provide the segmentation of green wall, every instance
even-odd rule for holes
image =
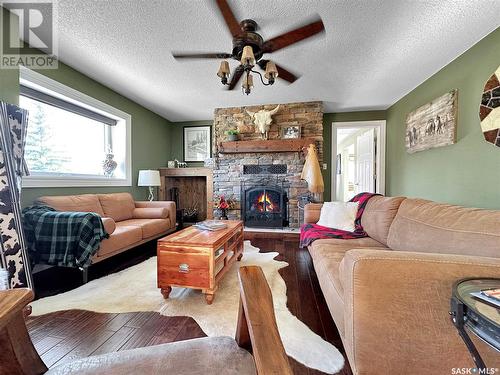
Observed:
[[[480,122],[478,113],[484,84],[500,64],[500,27],[427,80],[388,109],[387,114],[387,152],[386,181],[387,193],[392,196],[401,195],[426,198],[437,201],[468,206],[500,209],[500,149],[484,141],[480,126]],[[456,87],[458,91],[458,142],[454,145],[424,151],[409,155],[405,149],[405,120],[407,113]]]
[[[331,131],[333,122],[369,121],[384,120],[386,119],[386,111],[364,111],[360,112],[327,113],[325,113],[323,117],[323,131],[324,147],[323,145],[324,160],[328,165],[328,170],[322,170],[325,186],[324,201],[331,201],[331,173],[332,167],[331,142],[332,136]]]
[[[191,126],[213,126],[213,120],[203,120],[201,121],[195,121],[177,122],[171,123],[170,129],[171,135],[170,149],[171,151],[169,160],[173,160],[176,159],[180,161],[184,161],[183,148],[183,128]],[[205,164],[202,162],[189,162],[187,166],[194,167],[201,167]]]
[[[132,116],[132,187],[83,187],[61,188],[23,188],[22,195],[22,201],[23,205],[31,204],[36,197],[43,195],[61,195],[91,193],[121,192],[126,191],[131,192],[136,199],[145,199],[147,195],[147,188],[137,187],[138,169],[154,169],[165,166],[170,154],[170,122],[164,118],[150,111],[66,65],[59,61],[59,68],[55,70],[38,70],[37,72],[121,110]]]

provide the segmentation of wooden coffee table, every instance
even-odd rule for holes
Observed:
[[[158,285],[164,298],[168,298],[173,286],[201,289],[205,296],[207,304],[211,304],[221,279],[235,261],[240,260],[243,254],[243,221],[224,221],[229,226],[225,229],[217,231],[206,231],[190,227],[158,240],[157,249],[157,259]]]

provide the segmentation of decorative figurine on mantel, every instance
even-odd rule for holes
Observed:
[[[220,220],[228,220],[228,215],[227,217],[228,209],[229,209],[233,206],[233,202],[230,198],[226,199],[224,195],[220,195],[218,202],[216,203],[216,207],[219,211],[221,216],[220,215]]]

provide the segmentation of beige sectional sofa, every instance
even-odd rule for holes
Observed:
[[[308,246],[322,290],[343,342],[353,372],[359,375],[400,374],[452,374],[453,369],[474,367],[471,357],[450,320],[449,311],[452,284],[459,279],[471,277],[500,277],[500,211],[466,208],[417,199],[375,196],[368,203],[362,218],[362,224],[369,237],[351,240],[331,239],[317,240]],[[500,367],[500,354],[474,339],[484,357],[487,366]],[[305,208],[305,222],[314,223],[319,219],[321,204],[308,204]]]
[[[59,211],[94,212],[101,216],[106,230],[110,236],[101,242],[100,248],[92,260],[92,264],[113,256],[136,246],[174,231],[176,224],[176,208],[174,202],[166,201],[134,201],[130,193],[114,193],[112,194],[90,194],[66,196],[46,196],[38,198],[36,203],[50,206]]]

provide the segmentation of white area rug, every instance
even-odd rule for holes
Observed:
[[[237,266],[254,265],[261,266],[272,291],[278,326],[287,354],[308,367],[332,374],[341,370],[344,364],[343,356],[335,347],[310,330],[306,325],[292,315],[286,306],[286,284],[278,272],[279,268],[287,267],[287,263],[274,260],[278,253],[259,253],[259,249],[252,246],[249,241],[245,241],[244,255],[241,262],[237,262],[222,280],[212,305],[206,305],[204,296],[200,291],[174,287],[168,300],[164,300],[157,286],[156,279],[156,256],[137,265],[122,271],[90,282],[76,289],[54,296],[41,299],[32,303],[33,316],[61,310],[80,309],[106,313],[116,313],[142,311],[157,311],[166,316],[192,316],[208,336],[235,336],[239,299],[239,290],[237,276]]]

